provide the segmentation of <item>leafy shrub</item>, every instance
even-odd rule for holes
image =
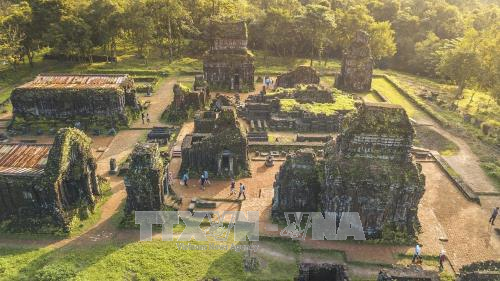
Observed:
[[[77,272],[73,265],[69,264],[63,264],[60,263],[56,264],[50,264],[37,271],[34,277],[34,281],[60,281],[69,280],[75,277]]]

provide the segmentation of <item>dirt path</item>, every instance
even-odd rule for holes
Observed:
[[[407,98],[398,92],[402,99],[400,102],[403,107],[410,107],[410,111],[414,111],[415,113],[413,117],[418,124],[428,126],[441,135],[454,143],[459,147],[459,151],[455,155],[449,156],[443,156],[449,164],[463,179],[471,188],[474,192],[483,193],[499,192],[499,191],[491,180],[485,173],[480,166],[479,158],[475,155],[468,144],[462,139],[452,134],[442,127],[426,113],[416,106]]]
[[[423,171],[426,176],[426,190],[422,199],[419,211],[419,218],[424,225],[423,232],[419,237],[419,241],[423,244],[423,253],[438,254],[441,249],[435,247],[443,247],[446,251],[449,259],[455,270],[466,264],[477,261],[492,260],[500,260],[500,238],[488,224],[487,221],[489,217],[489,207],[476,204],[467,200],[463,195],[441,171],[436,163],[431,162],[427,163],[422,163]],[[428,221],[427,215],[421,216],[420,212],[427,212],[429,214],[433,214],[441,226],[445,234],[448,241],[437,241],[440,234],[433,231],[434,225]]]

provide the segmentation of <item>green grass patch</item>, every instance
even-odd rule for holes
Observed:
[[[379,92],[382,95],[387,98],[390,103],[395,104],[401,105],[406,111],[409,117],[414,118],[420,117],[425,114],[419,111],[417,107],[409,100],[405,97],[392,85],[384,78],[375,77],[372,83],[372,88]]]
[[[427,126],[415,126],[416,133],[416,137],[414,141],[415,145],[423,147],[432,150],[438,151],[441,155],[446,156],[450,156],[454,155],[459,151],[459,147],[454,143],[443,136],[431,128]]]
[[[13,247],[6,247],[0,248],[0,280],[32,280],[36,281],[49,280],[201,280],[205,278],[217,278],[221,280],[291,280],[298,274],[298,268],[295,259],[284,261],[265,251],[257,251],[257,255],[261,261],[262,267],[256,272],[245,272],[243,268],[243,258],[246,252],[229,250],[179,250],[176,242],[153,241],[148,242],[96,244],[90,247],[71,245],[55,250],[51,248],[32,249]],[[292,244],[292,242],[268,241],[264,243],[276,251],[289,250],[280,254],[295,256],[291,246],[281,245],[283,243]],[[191,242],[199,246],[202,242]],[[229,245],[233,242],[229,241],[223,243]]]
[[[351,96],[345,95],[335,95],[335,103],[305,103],[303,104],[299,103],[294,99],[280,99],[280,106],[282,111],[287,112],[298,110],[302,110],[316,114],[324,114],[328,116],[334,115],[337,111],[346,110],[354,110],[354,100]]]

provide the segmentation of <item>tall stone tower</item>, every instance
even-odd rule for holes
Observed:
[[[210,89],[219,90],[246,91],[254,90],[254,56],[247,48],[248,39],[247,26],[243,20],[238,22],[212,22],[210,30],[208,35],[210,44],[210,49],[204,59],[204,76],[209,85]]]
[[[371,89],[373,66],[373,58],[371,54],[371,50],[369,44],[369,37],[367,33],[363,31],[358,31],[353,41],[347,50],[344,52],[340,74],[336,77],[335,86],[336,88],[350,92],[365,92]]]
[[[129,214],[135,211],[160,211],[164,203],[164,191],[163,187],[164,181],[164,166],[160,154],[158,144],[154,143],[136,144],[132,153],[130,167],[125,177],[125,183],[127,194],[125,212]]]

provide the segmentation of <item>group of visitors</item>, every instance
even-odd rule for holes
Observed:
[[[209,174],[206,170],[201,174],[200,179],[200,189],[205,190],[205,185],[210,185],[211,183],[209,179]],[[239,183],[239,193],[237,199],[238,199],[243,196],[244,201],[246,198],[246,187],[243,183]],[[232,178],[230,184],[230,196],[232,195],[236,195],[236,183],[234,179],[235,178]],[[186,172],[182,175],[181,180],[181,184],[185,186],[188,186],[189,176],[188,172]]]
[[[209,179],[209,174],[207,170],[204,170],[200,177],[200,189],[205,190],[205,185],[208,184],[210,185],[211,183]],[[189,173],[186,171],[182,176],[181,180],[181,184],[185,186],[188,186],[189,177]]]
[[[239,186],[239,194],[237,198],[238,200],[242,195],[245,201],[246,198],[246,186],[242,183],[240,183]],[[230,185],[230,196],[236,194],[235,186],[236,184],[234,179],[232,177]]]
[[[412,259],[412,263],[421,264],[422,264],[422,256],[421,251],[422,245],[418,244],[415,247],[414,254]],[[443,248],[440,252],[438,259],[440,271],[444,269],[444,263],[446,259],[446,253],[444,249]]]

